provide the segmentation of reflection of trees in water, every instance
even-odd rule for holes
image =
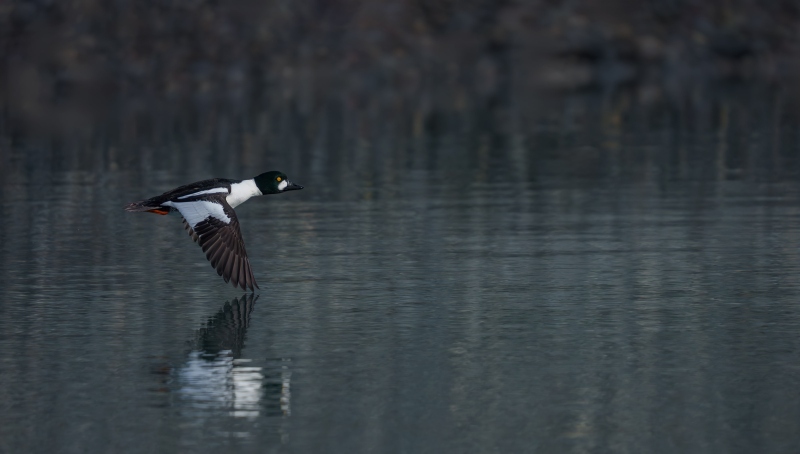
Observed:
[[[196,334],[193,347],[185,363],[174,372],[175,379],[178,386],[177,393],[184,402],[182,406],[190,411],[222,410],[234,417],[254,418],[263,413],[288,415],[290,411],[290,372],[285,361],[269,361],[263,366],[251,366],[252,360],[240,357],[256,298],[251,294],[226,303]]]
[[[527,86],[523,76],[497,80],[489,90],[472,90],[460,84],[428,83],[424,86],[408,87],[357,79],[341,90],[325,85],[291,83],[274,87],[263,97],[241,102],[196,104],[122,103],[105,118],[76,125],[83,116],[65,104],[20,116],[0,108],[0,156],[9,157],[0,170],[4,182],[58,181],[46,173],[70,171],[119,172],[114,179],[127,188],[148,185],[166,188],[198,176],[245,177],[255,170],[277,167],[304,180],[326,181],[313,192],[338,197],[356,196],[385,182],[399,187],[410,169],[440,172],[432,178],[461,178],[464,183],[500,178],[509,183],[535,181],[542,173],[581,177],[622,172],[641,179],[657,179],[652,166],[674,173],[702,171],[708,179],[752,174],[745,166],[769,166],[776,172],[784,172],[797,161],[782,157],[792,153],[796,120],[800,115],[800,99],[791,91],[762,86],[728,87],[721,84],[694,86],[695,90],[654,84],[607,92],[591,92],[569,95],[545,95]],[[85,133],[80,139],[39,143],[38,129],[53,133],[69,124],[69,134]],[[756,135],[772,152],[765,155],[759,148],[741,146]],[[699,136],[706,142],[701,149],[693,150]],[[79,192],[75,203],[83,203],[87,195]],[[91,183],[104,183],[89,173]]]

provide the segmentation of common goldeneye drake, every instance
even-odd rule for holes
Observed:
[[[282,193],[287,191],[303,189],[303,186],[292,183],[288,180],[285,174],[279,171],[270,171],[247,180],[236,180],[216,178],[197,182],[182,186],[149,199],[127,205],[124,210],[132,212],[149,212],[164,215],[177,210],[183,217],[183,223],[191,238],[200,245],[211,265],[226,282],[232,282],[233,286],[253,290],[258,287],[250,266],[234,208],[254,196]]]

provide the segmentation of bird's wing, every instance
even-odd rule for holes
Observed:
[[[185,218],[182,218],[183,223],[184,227],[189,235],[193,240],[194,242],[198,242],[199,237],[194,231]]]
[[[258,287],[251,269],[235,212],[225,199],[224,195],[216,196],[212,194],[206,194],[204,199],[175,202],[171,202],[171,206],[177,209],[183,217],[185,226],[194,240],[200,245],[210,263],[224,280],[242,288],[253,290]]]
[[[181,186],[154,197],[137,202],[132,203],[124,208],[128,211],[151,211],[151,209],[169,205],[168,202],[173,201],[181,202],[200,199],[214,195],[226,195],[230,193],[230,184],[237,181],[217,178],[215,179],[205,180]]]

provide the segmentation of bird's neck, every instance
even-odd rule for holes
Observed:
[[[255,183],[254,178],[236,183],[231,183],[231,189],[230,193],[226,198],[226,200],[230,206],[234,208],[254,196],[260,196],[262,194]]]

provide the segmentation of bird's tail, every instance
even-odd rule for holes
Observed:
[[[131,203],[124,207],[125,211],[132,212],[150,212],[163,215],[169,214],[171,207],[155,206],[147,204],[147,201],[140,201]]]

